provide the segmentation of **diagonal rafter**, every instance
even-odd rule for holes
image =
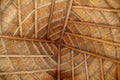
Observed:
[[[117,73],[118,71],[117,75],[118,74],[117,78],[118,76],[118,80],[120,80],[120,64],[117,64],[117,69],[118,67],[117,71],[118,69]]]
[[[17,24],[19,24],[20,32],[20,37],[23,37],[22,28],[22,21],[21,17],[22,19],[21,15],[22,17],[21,12],[21,0],[17,0],[18,4],[18,19],[19,23]]]
[[[120,46],[120,44],[115,42],[112,42],[100,39],[94,38],[91,37],[78,34],[71,33],[67,32],[65,32],[65,34],[78,37],[87,39],[95,41],[104,43],[109,44],[115,46]]]
[[[71,54],[72,60],[72,80],[75,80],[75,76],[73,75],[75,75],[74,66],[74,53],[73,49]]]
[[[64,33],[65,33],[65,30],[67,26],[68,21],[70,14],[70,12],[72,8],[73,0],[70,0],[69,2],[68,9],[65,21],[62,31],[60,39],[60,42],[58,46],[58,67],[57,76],[57,80],[61,80],[60,75],[61,77],[60,73],[61,67],[60,66],[61,62],[60,58],[61,54],[61,45]]]
[[[38,37],[37,33],[38,29],[37,28],[37,19],[38,21],[37,16],[37,0],[34,0],[35,6],[35,37],[36,39]]]
[[[87,80],[91,80],[89,78],[88,66],[87,61],[87,56],[88,55],[84,54],[85,62],[85,66],[86,78]]]
[[[76,21],[68,21],[68,23],[71,23],[84,25],[90,25],[91,28],[91,26],[100,27],[107,28],[116,29],[120,30],[120,26],[116,26],[104,24],[94,23],[90,22],[86,22]]]
[[[1,0],[0,1],[0,34],[2,34],[2,11],[1,4]]]
[[[113,9],[101,8],[94,7],[82,6],[74,6],[71,8],[76,9],[82,9],[93,10],[100,11],[113,12],[120,12],[120,9]]]
[[[52,42],[50,41],[41,39],[37,39],[27,38],[23,38],[11,36],[8,36],[0,35],[0,38],[8,39],[15,40],[25,41],[29,41],[42,42]]]
[[[101,55],[94,53],[81,50],[67,45],[63,44],[62,45],[70,49],[81,53],[86,54],[99,58],[103,59],[116,63],[120,64],[120,60],[114,59]]]
[[[101,76],[101,80],[102,80],[106,79],[104,77],[103,65],[103,62],[101,58],[99,58],[100,70]]]
[[[8,72],[0,72],[0,75],[7,75],[20,74],[30,74],[42,72],[51,71],[55,71],[57,69],[41,69],[43,70],[39,70],[27,71],[20,71]]]
[[[54,10],[55,0],[51,0],[51,8],[49,17],[47,29],[47,40],[49,38],[50,32],[50,28],[52,20]]]
[[[0,55],[0,57],[12,57],[12,58],[16,57],[14,58],[18,57],[22,58],[20,57],[29,58],[35,58],[39,57],[37,58],[42,57],[56,57],[53,55]]]

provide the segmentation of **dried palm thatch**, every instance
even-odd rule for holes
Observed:
[[[120,0],[0,0],[0,80],[120,80]]]

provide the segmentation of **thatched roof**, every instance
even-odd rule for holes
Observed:
[[[0,80],[120,80],[120,0],[0,0]]]

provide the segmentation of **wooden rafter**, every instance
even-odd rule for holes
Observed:
[[[50,41],[41,39],[37,39],[27,38],[23,38],[11,36],[8,36],[0,35],[0,38],[8,39],[15,40],[28,41],[29,41],[42,42],[52,42]]]
[[[0,57],[13,57],[11,58],[16,57],[14,58],[19,57],[31,58],[44,57],[56,57],[53,55],[0,55]]]
[[[120,60],[114,59],[101,55],[95,53],[89,52],[75,48],[64,44],[61,44],[64,46],[70,49],[81,53],[86,54],[99,58],[107,60],[115,63],[119,63],[120,65]]]
[[[85,62],[85,67],[86,75],[86,79],[89,80],[89,76],[88,69],[87,61],[87,57],[86,56],[88,55],[84,54]]]
[[[92,40],[99,42],[105,43],[108,44],[115,46],[120,46],[120,44],[118,43],[108,41],[100,39],[90,37],[78,34],[71,33],[67,32],[65,32],[65,34],[78,37],[87,39]]]
[[[38,34],[37,30],[38,32],[37,25],[37,0],[35,0],[34,4],[35,2],[35,38],[37,38],[38,37],[37,32]]]
[[[69,5],[68,10],[65,21],[61,35],[60,42],[61,42],[66,29],[68,22],[68,18],[69,20],[70,13],[72,6],[73,0],[70,0],[70,4]]]
[[[58,67],[57,80],[61,80],[60,75],[61,66],[60,68],[61,61],[60,59],[61,53],[61,45],[64,33],[65,33],[65,30],[67,26],[68,21],[70,14],[70,13],[72,6],[73,0],[70,0],[69,2],[68,9],[65,21],[62,31],[60,39],[60,42],[58,48]]]
[[[1,2],[3,1],[0,0],[0,34],[2,34],[2,13]]]
[[[72,60],[72,80],[75,80],[74,73],[74,52],[73,49],[71,54]]]
[[[104,77],[103,67],[102,58],[99,58],[100,68],[101,76],[101,80],[102,80],[106,79]]]
[[[22,71],[10,72],[0,72],[0,75],[7,75],[20,74],[29,74],[42,72],[51,71],[55,71],[57,69],[42,69],[44,70],[39,70],[27,71]]]
[[[88,22],[75,21],[68,21],[68,23],[78,24],[85,25],[89,25],[89,27],[92,26],[99,27],[108,28],[120,30],[120,26],[115,26],[103,24],[96,23]]]
[[[49,17],[47,29],[47,40],[49,38],[50,32],[50,28],[52,20],[54,8],[55,2],[55,0],[51,0],[51,8]]]
[[[23,37],[22,29],[22,25],[21,12],[21,0],[18,0],[18,18],[20,31],[20,37]]]
[[[102,8],[93,7],[83,6],[72,6],[72,9],[82,9],[93,10],[100,11],[113,12],[120,12],[120,9],[114,9]]]
[[[118,79],[119,80],[120,80],[120,64],[117,64],[117,70],[118,74],[117,72],[118,76],[117,75]]]
[[[60,73],[61,67],[60,66],[61,62],[60,58],[61,60],[60,55],[61,57],[61,51],[60,53],[61,48],[59,44],[58,47],[58,65],[57,76],[57,80],[61,80],[60,75],[61,77]]]

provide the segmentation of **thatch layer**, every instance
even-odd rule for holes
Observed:
[[[100,10],[102,11],[92,9],[92,10],[82,7],[81,6],[93,7],[97,8],[106,8],[106,10],[113,9],[113,10],[118,9],[119,11],[120,7],[120,1],[118,0],[111,1],[111,0],[91,0],[75,0],[73,6],[78,6],[78,8],[74,7],[72,8],[70,20],[74,20],[73,22],[69,22],[67,28],[67,32],[71,33],[69,34],[65,34],[65,35],[63,39],[64,43],[69,46],[73,46],[75,48],[85,51],[97,54],[108,57],[114,59],[120,60],[120,55],[119,57],[120,49],[119,43],[120,39],[120,36],[119,38],[120,33],[118,32],[120,32],[119,28],[117,29],[115,29],[107,28],[95,25],[88,25],[87,22],[91,23],[90,22],[98,24],[110,25],[113,26],[120,27],[120,23],[119,12],[115,12],[109,11],[108,12],[104,10],[105,11]],[[79,66],[77,65],[81,66],[76,69],[75,70],[74,76],[75,74],[75,80],[80,80],[78,79],[86,80],[87,76],[88,76],[90,80],[103,80],[101,71],[99,58],[94,57],[87,55],[87,62],[88,74],[90,75],[87,75],[87,71],[85,69],[85,64],[86,66],[85,62],[84,62],[78,63],[76,66],[75,64],[83,58],[83,60],[85,60],[85,56],[83,54],[83,57],[78,59],[76,59],[75,55],[74,58],[74,67]],[[117,70],[118,70],[117,64],[113,62],[105,60],[102,60],[104,79],[107,80],[118,80],[117,75],[119,74]],[[72,64],[66,61],[72,60],[70,59],[72,58],[66,59],[69,57],[65,58],[64,63],[67,62],[66,64]],[[86,22],[86,23],[86,24],[78,23],[74,23],[74,21],[77,21]],[[114,44],[111,44],[107,43],[106,41],[113,43]],[[68,52],[65,56],[69,56]],[[81,65],[80,64],[84,63],[83,64],[84,67],[80,67],[83,66]],[[70,73],[69,77],[67,76],[68,78],[72,76],[71,75]],[[92,38],[93,39],[85,38],[88,37]],[[115,42],[118,45],[114,45]],[[67,73],[69,72],[72,73],[70,71],[65,72]],[[69,68],[65,68],[67,69],[69,70]],[[76,53],[75,51],[74,54]],[[117,72],[118,74],[116,74]],[[66,78],[65,80],[67,80]],[[79,7],[80,6],[80,9]],[[98,41],[99,40],[101,41]],[[82,71],[83,70],[85,71]],[[83,73],[84,72],[86,73]]]
[[[0,0],[0,40],[0,80],[120,80],[120,0]]]
[[[57,61],[57,46],[52,43],[48,43],[35,40],[33,40],[30,38],[34,38],[35,36],[35,11],[35,0],[2,0],[0,2],[0,34],[3,35],[0,42],[1,46],[0,47],[0,72],[5,72],[9,74],[9,72],[16,72],[23,71],[23,72],[27,73],[27,75],[22,75],[22,72],[18,74],[14,73],[14,75],[9,75],[1,76],[0,80],[1,79],[16,80],[24,79],[24,80],[28,79],[33,80],[43,79],[45,80],[52,79],[50,80],[56,79]],[[52,4],[51,0],[38,0],[37,3],[37,31],[38,39],[44,38],[45,39],[46,39],[47,31],[48,20],[50,13],[51,4]],[[56,0],[55,3],[54,7],[54,11],[52,13],[53,15],[52,20],[50,26],[50,33],[49,38],[52,40],[57,40],[59,37],[56,36],[61,32],[54,32],[59,30],[60,29],[56,27],[61,27],[63,24],[59,21],[65,18],[67,1],[63,0]],[[21,32],[20,23],[22,27],[22,36],[28,38],[32,40],[30,40],[22,39],[22,41],[16,37],[20,37],[21,36]],[[7,38],[5,37],[12,39],[9,36],[16,36],[15,38],[13,37],[12,37],[13,40],[4,39],[2,38]],[[36,72],[28,74],[28,73],[30,71],[39,71],[37,72]],[[48,70],[47,72],[44,71],[44,73],[42,70]],[[50,71],[49,69],[55,69]],[[16,38],[18,40],[14,40]],[[28,71],[28,72],[26,72],[24,71]],[[21,17],[21,22],[20,20]]]

